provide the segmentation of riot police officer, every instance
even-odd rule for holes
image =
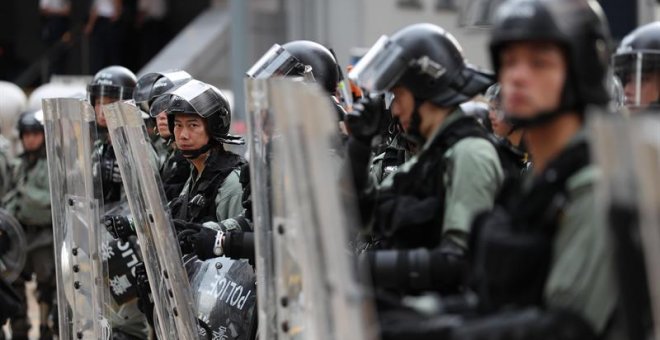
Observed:
[[[132,98],[133,92],[137,81],[135,76],[131,71],[124,67],[120,66],[109,66],[99,71],[94,77],[92,81],[87,88],[88,98],[95,110],[99,137],[99,141],[95,147],[99,155],[102,182],[104,199],[104,203],[107,205],[111,202],[118,202],[120,198],[122,190],[121,176],[113,149],[109,139],[106,120],[101,106],[120,100],[127,100]]]
[[[185,71],[169,71],[171,72],[151,73],[145,75],[138,80],[133,97],[137,104],[147,111],[148,111],[151,117],[156,120],[156,127],[159,138],[153,144],[159,155],[160,167],[160,173],[166,196],[168,201],[176,197],[180,192],[189,174],[189,169],[188,164],[183,156],[174,143],[174,139],[169,130],[166,113],[160,105],[154,105],[157,98],[162,95],[177,88],[193,78]]]
[[[445,292],[456,291],[461,284],[461,274],[471,219],[479,212],[490,209],[504,177],[496,149],[487,138],[487,131],[472,117],[466,116],[459,106],[492,85],[492,78],[465,63],[460,47],[453,36],[438,26],[427,24],[415,24],[400,30],[391,37],[382,37],[348,75],[369,92],[375,94],[391,91],[395,96],[391,106],[392,114],[400,121],[405,137],[419,147],[419,152],[376,187],[368,184],[366,171],[372,137],[378,132],[377,126],[382,113],[372,109],[368,102],[355,106],[360,111],[346,116],[351,136],[348,143],[356,186],[361,199],[364,222],[371,222],[371,243],[374,250],[362,255],[367,259],[375,285],[405,291],[433,288]],[[421,259],[439,258],[443,272],[422,271],[418,279],[410,272],[419,272],[413,257]]]
[[[191,172],[180,195],[169,203],[173,219],[202,223],[212,221],[220,221],[240,214],[242,210],[241,200],[242,192],[239,168],[245,162],[241,157],[225,149],[223,144],[243,144],[242,138],[230,135],[231,113],[227,98],[216,88],[193,79],[172,93],[166,109],[170,133],[174,136],[177,147],[190,164]],[[189,88],[201,89],[195,97],[187,98],[179,95],[187,92]],[[193,104],[199,99],[208,106],[197,106]]]
[[[104,213],[112,212],[116,214],[116,210],[126,208],[126,203],[123,199],[124,192],[121,175],[114,150],[109,135],[105,115],[101,106],[118,101],[132,99],[137,80],[135,75],[127,68],[115,65],[107,67],[96,73],[92,81],[87,87],[88,99],[95,109],[98,138],[94,146],[96,168],[100,173],[103,195]],[[146,337],[148,333],[148,327],[145,319],[138,309],[137,302],[137,281],[134,269],[140,259],[135,237],[123,240],[113,240],[109,242],[109,257],[105,259],[108,263],[109,280],[125,275],[129,283],[125,289],[110,289],[112,300],[110,325],[113,329],[113,338],[118,339],[122,338],[126,339]],[[155,151],[151,156],[156,163],[157,158]]]
[[[606,84],[610,39],[608,25],[597,3],[589,0],[573,1],[526,0],[508,2],[500,10],[491,41],[491,56],[501,84],[503,107],[510,121],[526,129],[527,146],[534,159],[532,185],[521,190],[506,205],[476,225],[474,273],[480,279],[476,289],[483,303],[491,311],[510,305],[545,307],[520,334],[529,337],[528,331],[545,322],[546,331],[551,332],[565,321],[567,325],[583,323],[595,334],[603,335],[612,319],[617,302],[617,291],[612,276],[612,252],[608,244],[603,214],[595,212],[594,184],[597,179],[596,170],[589,162],[588,141],[583,130],[583,121],[589,110],[604,110],[610,100]],[[568,311],[565,318],[560,316],[564,310]],[[513,240],[522,241],[514,246]]]
[[[3,205],[23,225],[28,241],[28,258],[24,272],[24,276],[14,281],[14,286],[25,302],[25,280],[29,280],[34,272],[37,282],[37,300],[39,304],[40,328],[40,339],[52,339],[52,332],[48,324],[48,316],[53,303],[55,288],[55,270],[53,258],[53,231],[51,213],[50,195],[46,157],[43,114],[42,110],[32,110],[21,113],[17,126],[24,151],[18,158],[13,170],[12,183],[12,189],[3,197]],[[13,339],[27,339],[29,330],[31,326],[26,313],[13,318],[11,323]],[[27,312],[26,304],[23,313]]]
[[[632,112],[648,109],[656,109],[660,102],[660,22],[656,21],[642,26],[625,36],[612,59],[615,73],[624,89],[625,106]]]
[[[331,51],[322,45],[315,42],[303,40],[297,40],[282,45],[276,44],[259,59],[245,74],[250,78],[263,79],[280,76],[291,77],[300,77],[307,81],[316,83],[324,89],[329,96],[334,96],[340,77],[340,69],[334,56]],[[247,163],[241,173],[243,191],[242,204],[245,211],[241,213],[220,221],[222,227],[220,232],[196,228],[200,231],[191,238],[194,245],[194,251],[200,258],[205,259],[222,255],[234,258],[254,259],[254,236],[251,232],[251,201],[249,189],[249,171]],[[343,111],[333,99],[333,103],[338,112]]]
[[[505,172],[507,172],[507,178],[514,182],[519,179],[521,175],[531,167],[531,163],[529,155],[524,146],[523,139],[524,129],[513,124],[506,119],[502,108],[499,84],[495,84],[486,91],[486,97],[489,101],[488,106],[488,118],[492,127],[494,137],[497,139],[498,148]],[[507,189],[511,188],[516,183],[510,182],[503,186]]]
[[[490,45],[491,55],[501,88],[502,104],[508,120],[526,129],[526,141],[535,164],[527,185],[512,193],[502,205],[476,220],[471,241],[471,273],[479,305],[470,312],[486,314],[480,317],[465,316],[463,325],[456,327],[433,327],[402,332],[396,327],[394,339],[422,332],[429,336],[442,334],[444,338],[459,339],[583,339],[604,338],[611,335],[618,296],[612,268],[613,252],[609,244],[604,214],[597,212],[594,186],[598,178],[598,171],[589,161],[588,139],[583,128],[584,116],[591,111],[598,114],[610,101],[605,81],[609,62],[609,30],[602,11],[594,0],[511,0],[502,5],[497,14]]]

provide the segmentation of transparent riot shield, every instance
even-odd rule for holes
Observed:
[[[43,99],[46,144],[51,192],[57,284],[60,339],[109,339],[111,330],[108,321],[108,296],[104,287],[107,276],[107,268],[102,260],[104,251],[102,239],[104,231],[99,217],[102,209],[101,186],[98,171],[92,167],[94,154],[93,149],[93,142],[96,138],[95,114],[93,108],[84,100],[68,98]]]
[[[194,294],[193,303],[202,328],[200,333],[210,339],[224,339],[229,338],[237,340],[253,340],[256,332],[256,309],[257,301],[254,270],[247,260],[236,260],[225,257],[219,257],[201,261],[195,256],[186,255],[184,259],[192,290]]]
[[[593,115],[590,121],[590,131],[593,138],[592,147],[593,157],[603,175],[600,184],[597,189],[599,206],[607,215],[616,257],[616,265],[620,298],[619,308],[624,321],[628,339],[660,339],[660,269],[657,264],[660,259],[660,188],[657,184],[657,176],[660,171],[660,116],[656,115],[636,115],[630,119],[613,116]]]
[[[23,228],[15,218],[4,209],[0,209],[0,277],[10,283],[14,281],[21,273],[25,264],[27,249],[26,237],[24,233]]]
[[[156,331],[159,339],[197,339],[197,324],[192,303],[192,295],[174,228],[171,221],[157,165],[149,157],[152,152],[145,125],[138,108],[131,103],[117,102],[103,107],[113,145],[115,149],[125,189],[137,234],[154,301],[155,311],[159,321]]]
[[[350,209],[348,181],[342,181],[339,170],[344,159],[339,158],[332,148],[339,137],[339,127],[332,118],[336,116],[326,95],[316,86],[288,79],[253,80],[246,79],[248,102],[253,205],[257,248],[257,284],[259,292],[260,335],[265,339],[342,339],[346,338],[371,339],[375,337],[373,311],[363,285],[359,283],[350,254],[348,230],[358,222],[355,213]]]
[[[278,302],[275,290],[275,277],[273,243],[273,231],[271,209],[271,196],[270,173],[272,156],[271,151],[271,141],[273,137],[273,130],[271,114],[268,96],[268,81],[262,80],[246,79],[245,83],[247,96],[246,100],[247,110],[249,159],[253,217],[255,237],[255,271],[259,282],[257,286],[258,306],[258,319],[260,339],[277,339],[278,326],[276,315]]]

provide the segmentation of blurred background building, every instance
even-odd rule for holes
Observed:
[[[248,67],[272,45],[296,39],[315,40],[333,49],[342,65],[347,65],[382,34],[389,34],[406,25],[418,22],[430,22],[446,28],[460,41],[469,62],[485,68],[490,66],[486,51],[490,24],[494,10],[503,0],[131,0],[121,0],[122,8],[116,21],[110,21],[115,26],[119,43],[111,49],[121,63],[138,74],[169,69],[184,69],[199,79],[233,91],[234,101],[242,102],[242,78]],[[93,59],[94,52],[99,49],[98,42],[111,44],[84,32],[90,18],[90,9],[95,0],[2,0],[0,14],[0,79],[15,83],[30,93],[35,88],[50,81],[53,75],[72,75],[77,77],[58,77],[59,81],[73,81],[80,76],[89,76],[99,67],[98,58]],[[659,0],[601,0],[615,37],[620,38],[638,25],[655,20]],[[54,4],[68,3],[71,9],[64,15],[47,9]],[[243,108],[239,106],[234,109],[240,118]]]

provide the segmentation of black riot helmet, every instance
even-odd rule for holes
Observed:
[[[17,124],[17,128],[20,138],[26,132],[44,132],[44,119],[43,112],[40,108],[36,110],[29,110],[24,112],[20,114]]]
[[[185,71],[179,70],[175,70],[171,71],[149,73],[144,75],[137,80],[137,84],[133,93],[133,98],[138,106],[139,105],[148,111],[155,98],[167,92],[177,88],[192,79],[191,75]]]
[[[511,117],[510,121],[521,127],[540,124],[552,119],[562,112],[575,111],[582,113],[588,105],[605,106],[610,101],[607,85],[607,73],[609,60],[610,42],[609,28],[602,10],[595,0],[510,0],[501,5],[496,15],[490,43],[491,58],[496,73],[500,72],[500,55],[503,48],[512,43],[535,41],[556,43],[566,54],[567,73],[560,104],[557,108],[548,112],[539,112],[533,119]]]
[[[311,78],[322,87],[330,94],[334,94],[340,78],[339,68],[336,60],[331,51],[322,45],[313,41],[301,40],[297,40],[282,45],[276,44],[259,59],[247,72],[248,77],[260,79],[269,78],[273,76],[299,76],[307,79]]]
[[[452,35],[440,27],[430,24],[414,24],[400,30],[391,37],[382,36],[350,72],[349,77],[369,92],[377,94],[386,92],[397,86],[402,86],[411,91],[419,106],[423,101],[428,101],[439,107],[454,107],[469,100],[484,90],[493,83],[493,77],[466,64],[461,47]]]
[[[170,93],[158,97],[152,106],[158,106],[163,111],[167,112],[169,129],[172,135],[174,135],[174,130],[175,116],[178,114],[186,114],[197,115],[206,120],[206,131],[209,137],[209,144],[199,150],[184,152],[184,156],[191,158],[195,158],[207,151],[214,145],[227,144],[244,144],[244,140],[240,137],[231,135],[229,133],[231,122],[231,109],[228,101],[224,94],[217,88],[197,80],[191,80]]]
[[[660,21],[656,21],[642,26],[636,29],[624,37],[612,59],[613,63],[614,73],[625,90],[625,105],[632,110],[652,107],[657,109],[660,104],[660,91],[654,94],[653,98],[643,98],[642,89],[646,82],[655,82],[660,88]]]
[[[88,98],[91,104],[94,105],[97,98],[106,97],[118,100],[125,100],[132,99],[134,89],[136,85],[137,81],[135,74],[125,67],[119,66],[109,66],[96,73],[91,83],[87,86]]]

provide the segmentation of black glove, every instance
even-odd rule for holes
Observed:
[[[103,222],[106,229],[115,239],[120,239],[124,241],[128,240],[129,237],[136,235],[135,231],[128,217],[121,215],[106,215]]]
[[[173,219],[173,224],[177,233],[177,237],[182,254],[189,254],[194,252],[192,237],[194,235],[203,227],[200,224],[188,222],[183,220],[177,219]]]
[[[0,229],[0,256],[1,256],[5,254],[11,250],[12,245],[11,240],[8,234],[4,230]]]
[[[115,159],[108,158],[103,160],[101,170],[102,180],[104,184],[109,184],[111,183],[116,184],[121,184],[122,182],[121,174],[117,163]]]
[[[194,250],[196,254],[200,260],[205,260],[219,256],[214,253],[214,248],[218,234],[223,232],[212,229],[203,227],[195,234],[191,238],[193,245]]]
[[[365,97],[353,106],[353,112],[346,114],[345,122],[348,128],[350,136],[362,142],[370,145],[373,138],[381,132],[383,123],[387,117],[387,111],[385,108],[385,102],[383,96],[379,96],[375,98]]]
[[[241,166],[240,178],[239,180],[241,184],[243,192],[242,191],[242,196],[241,203],[242,201],[242,206],[245,210],[245,215],[248,219],[252,220],[252,205],[251,194],[250,173],[249,162]]]
[[[154,327],[153,312],[154,308],[154,304],[152,300],[150,287],[147,274],[146,269],[143,262],[139,262],[135,267],[135,274],[137,286],[138,304],[138,309],[145,315],[147,320],[151,327]]]
[[[218,256],[214,254],[213,250],[215,246],[215,242],[218,231],[213,229],[208,228],[198,223],[187,222],[182,220],[174,219],[173,222],[178,233],[177,238],[178,238],[182,253],[186,254],[193,253],[197,255],[200,260],[205,260]]]

